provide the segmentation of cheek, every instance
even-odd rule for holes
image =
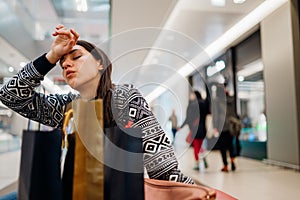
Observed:
[[[94,69],[93,69],[89,68],[91,69],[85,71],[83,77],[84,75],[85,79],[93,79],[98,75],[98,71]]]
[[[66,81],[66,75],[65,77],[66,74],[64,70],[62,71],[62,75]]]
[[[83,66],[82,64],[81,71],[85,72],[83,73],[87,73],[90,75],[88,76],[95,75],[97,73],[98,73],[97,65],[98,64],[92,61],[89,62],[85,62]]]

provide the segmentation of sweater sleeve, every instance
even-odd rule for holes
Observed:
[[[117,100],[115,106],[117,106],[119,110],[117,118],[122,120],[119,120],[119,125],[125,126],[129,120],[132,124],[132,127],[138,127],[142,128],[143,140],[144,166],[147,171],[149,178],[174,181],[186,183],[193,184],[193,180],[189,177],[185,176],[178,168],[178,162],[173,148],[170,141],[166,135],[164,131],[151,111],[146,101],[138,90],[132,86],[128,85],[120,88],[114,93],[118,95],[113,98]]]
[[[40,73],[46,73],[49,68],[50,71],[53,66],[47,65],[47,61],[44,54],[34,61],[29,63],[23,68],[6,83],[1,87],[0,92],[0,99],[4,105],[25,117],[49,126],[56,127],[61,127],[63,118],[62,107],[76,97],[71,94],[62,94],[64,95],[56,94],[46,95],[42,93],[36,92],[36,88],[40,86],[42,81],[45,76]],[[47,69],[43,71],[42,69]]]
[[[33,61],[33,66],[35,66],[36,70],[42,75],[46,75],[55,65],[56,64],[52,64],[47,60],[46,55],[47,54],[43,54],[43,55],[39,57]]]

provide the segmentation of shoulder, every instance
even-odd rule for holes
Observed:
[[[129,107],[135,107],[133,108],[139,107],[143,107],[147,110],[151,110],[150,109],[146,100],[141,93],[134,85],[130,84],[123,84],[125,85],[121,85],[115,86],[115,87],[112,94],[112,101],[113,101],[115,106],[118,107],[122,108]]]
[[[115,85],[114,89],[113,90],[113,96],[118,98],[122,98],[137,97],[142,97],[142,96],[139,90],[132,84],[124,84],[120,85]]]
[[[118,92],[117,93],[127,92],[134,88],[134,85],[132,84],[122,84],[118,85],[115,85],[113,91],[114,93]]]

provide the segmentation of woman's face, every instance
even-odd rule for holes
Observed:
[[[98,61],[83,47],[79,45],[75,45],[71,51],[67,54],[63,56],[60,62],[63,70],[63,76],[70,87],[80,92],[80,93],[85,90],[96,91],[97,89],[99,80],[101,75],[99,71],[103,69],[103,65],[100,64],[100,61]]]

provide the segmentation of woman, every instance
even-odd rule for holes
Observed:
[[[233,116],[236,120],[238,117],[235,110],[235,104],[234,97],[229,95],[229,91],[226,89],[226,85],[225,83],[225,88],[226,102],[220,103],[219,106],[219,111],[220,113],[224,113],[225,117],[224,125],[219,138],[220,151],[222,159],[223,164],[223,168],[220,170],[223,172],[229,172],[227,157],[227,152],[229,151],[231,170],[234,171],[236,170],[235,159],[236,155],[235,154],[233,142],[234,137],[230,132],[231,120]],[[221,117],[223,116],[218,116]]]
[[[203,151],[202,147],[202,144],[206,136],[206,117],[209,113],[210,111],[209,107],[208,100],[204,100],[201,95],[200,92],[195,90],[190,92],[189,101],[189,102],[186,113],[186,118],[182,125],[179,127],[182,128],[187,124],[192,134],[192,144],[194,152],[195,163],[194,170],[199,170],[199,154]],[[203,157],[203,160],[205,168],[209,167],[208,166],[207,162],[205,157]]]
[[[209,98],[203,99],[199,91],[194,91],[197,101],[199,108],[199,115],[198,120],[195,120],[198,122],[196,126],[198,126],[193,143],[194,152],[194,156],[197,164],[198,162],[199,164],[199,154],[203,152],[203,150],[202,146],[203,142],[206,137],[207,130],[206,129],[206,119],[208,114],[210,114],[210,111],[208,99]],[[204,167],[208,169],[208,165],[205,157],[203,157]],[[199,165],[197,165],[195,169],[198,170],[199,170]]]
[[[236,112],[236,108],[235,97],[229,94],[229,91],[227,87],[227,80],[225,83],[216,85],[217,87],[217,94],[224,94],[225,96],[220,95],[215,98],[214,110],[213,119],[213,125],[215,133],[219,136],[217,143],[218,148],[220,152],[223,164],[223,166],[221,169],[222,172],[229,172],[228,161],[228,151],[230,158],[231,170],[234,171],[236,170],[235,159],[236,155],[235,154],[233,142],[234,142],[234,136],[231,132],[232,125],[231,123],[232,119],[237,119],[239,118]]]
[[[106,55],[98,48],[94,45],[86,41],[78,40],[79,34],[73,29],[69,30],[62,25],[58,25],[52,35],[56,37],[48,53],[41,56],[32,62],[28,63],[24,68],[1,88],[0,93],[0,98],[3,103],[13,110],[26,117],[52,127],[62,127],[63,119],[63,109],[65,105],[78,98],[88,99],[88,100],[101,98],[104,99],[104,127],[119,126],[125,126],[129,124],[133,127],[141,127],[143,136],[144,156],[144,166],[148,173],[149,178],[166,180],[170,180],[192,184],[194,183],[191,178],[183,175],[178,168],[178,163],[172,148],[170,142],[154,116],[150,110],[147,103],[138,90],[131,85],[113,85],[111,80],[112,64]],[[44,77],[55,65],[59,61],[63,71],[63,76],[70,87],[78,91],[80,95],[72,94],[56,94],[46,95],[33,91],[38,86],[39,86]],[[156,150],[146,148],[155,141],[157,148]],[[112,101],[114,101],[114,107],[110,106]],[[136,112],[131,111],[136,108]]]
[[[175,113],[175,109],[173,109],[172,112],[171,116],[169,117],[169,121],[171,121],[171,129],[173,136],[172,144],[174,144],[175,140],[175,138],[177,130],[177,117]]]

